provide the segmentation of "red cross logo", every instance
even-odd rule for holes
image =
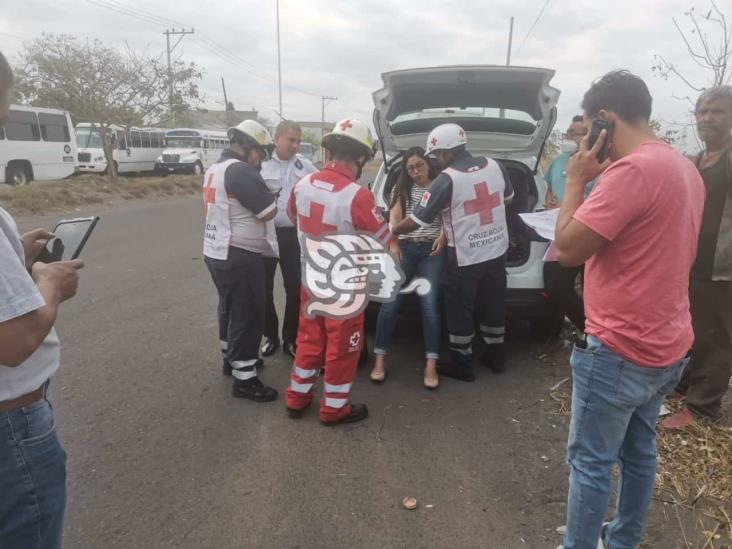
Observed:
[[[464,130],[460,129],[460,131],[458,133],[459,137],[463,138],[465,137],[465,133]]]
[[[340,128],[343,132],[344,131],[352,127],[350,120],[345,120],[340,124]]]
[[[320,236],[324,234],[336,231],[337,226],[328,224],[323,221],[325,207],[321,204],[313,202],[310,203],[310,216],[306,217],[301,214],[298,214],[298,225],[300,230],[311,236]]]
[[[431,144],[434,148],[437,145],[438,141],[434,136],[431,141]]]
[[[215,187],[213,187],[213,183],[214,173],[209,174],[207,184],[203,189],[203,194],[206,211],[207,211],[210,204],[214,204],[216,202],[215,197]]]
[[[489,224],[493,222],[493,209],[501,205],[502,201],[499,193],[490,193],[487,182],[482,182],[474,185],[476,195],[475,199],[465,202],[464,209],[466,215],[477,213],[479,214],[479,221],[481,226]]]

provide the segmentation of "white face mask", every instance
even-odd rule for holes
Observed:
[[[578,148],[577,144],[571,140],[566,140],[561,143],[560,150],[562,153],[571,155],[577,152]]]

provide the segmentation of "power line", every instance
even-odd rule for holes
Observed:
[[[538,15],[531,26],[518,49],[517,54],[519,53],[538,23],[545,11],[547,7],[551,0],[546,0],[543,6]]]
[[[181,22],[161,17],[141,9],[128,6],[115,0],[85,0],[90,4],[120,13],[155,26],[167,26],[172,24],[182,27],[191,27]],[[258,74],[259,69],[244,59],[234,54],[211,38],[197,30],[197,34],[193,36],[200,45],[221,59],[234,66],[247,68],[251,74],[266,83],[275,84],[275,79]],[[285,88],[298,93],[315,97],[319,97],[321,95],[286,84]]]

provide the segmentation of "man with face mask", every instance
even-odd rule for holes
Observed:
[[[575,289],[576,279],[583,270],[583,266],[571,267],[564,267],[556,261],[549,261],[544,264],[543,272],[545,292],[547,297],[547,307],[569,318],[580,333],[580,338],[583,337],[585,325],[584,302]],[[572,155],[576,153],[579,144],[587,133],[582,116],[578,115],[573,118],[562,143],[561,154],[555,158],[544,175],[548,186],[545,202],[547,209],[558,208],[564,196],[566,172],[567,165]],[[584,190],[587,197],[595,181],[589,183]]]
[[[206,211],[204,238],[204,259],[219,294],[218,321],[224,374],[234,376],[232,392],[234,396],[261,402],[273,401],[277,395],[276,390],[261,383],[258,377],[257,367],[263,365],[258,352],[264,326],[265,292],[264,265],[262,253],[269,249],[265,223],[276,216],[276,195],[270,191],[259,173],[262,162],[269,157],[273,145],[269,131],[256,121],[247,120],[229,130],[230,149],[224,151],[219,161],[211,166],[204,175],[203,194]]]
[[[572,121],[563,138],[560,148],[560,153],[552,162],[547,170],[545,177],[548,187],[545,199],[545,205],[548,209],[558,207],[563,199],[565,187],[566,168],[570,158],[577,150],[580,142],[588,132],[583,123],[583,116],[577,115],[572,118]]]

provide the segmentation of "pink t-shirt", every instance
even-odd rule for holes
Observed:
[[[696,167],[680,153],[665,143],[648,140],[627,156],[612,164],[601,177],[589,197],[575,213],[574,218],[608,240],[608,244],[588,260],[586,265],[584,298],[587,319],[586,330],[623,358],[639,366],[662,367],[674,363],[686,354],[693,342],[688,293],[690,271],[695,255],[705,196],[704,184]]]

